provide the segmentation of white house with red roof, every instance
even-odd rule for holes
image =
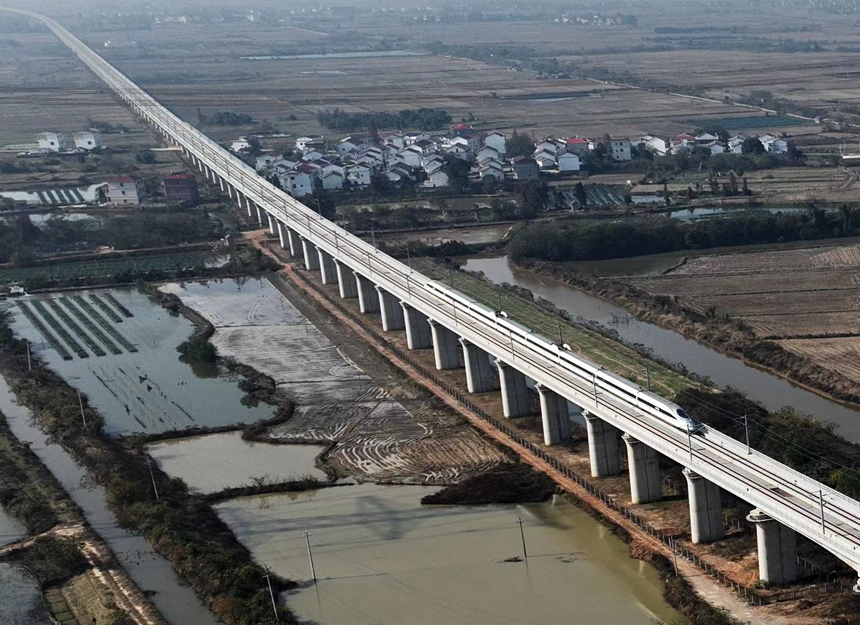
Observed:
[[[139,205],[144,194],[144,189],[142,181],[127,175],[123,175],[117,177],[108,179],[104,184],[103,188],[108,203],[119,205]]]

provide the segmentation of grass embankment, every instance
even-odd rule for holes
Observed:
[[[117,258],[60,263],[36,266],[0,267],[0,285],[13,283],[20,284],[28,291],[52,288],[67,288],[127,284],[143,280],[151,281],[184,280],[195,278],[213,278],[234,275],[245,275],[273,269],[272,260],[253,249],[243,248],[233,252],[223,252],[232,258],[226,265],[219,267],[206,266],[213,257],[213,252],[177,252],[173,250],[160,254],[137,255],[127,258]]]
[[[0,502],[6,511],[19,520],[31,535],[37,535],[47,531],[60,522],[72,522],[81,520],[80,512],[68,495],[31,449],[16,438],[9,429],[5,416],[0,412]]]
[[[650,368],[652,390],[678,403],[698,419],[741,441],[746,441],[742,415],[749,415],[751,443],[754,448],[797,470],[829,485],[854,498],[860,498],[860,448],[834,433],[834,426],[802,414],[789,407],[771,412],[734,389],[716,390],[687,378],[684,373],[656,363],[632,347],[625,347],[591,329],[570,324],[561,326],[564,339],[586,357],[644,386],[647,382],[644,378],[645,366]],[[491,285],[472,275],[454,271],[452,278],[456,288],[495,308],[502,292],[502,306],[515,320],[548,336],[553,326],[558,336],[559,313],[550,312],[552,305],[542,305],[529,301],[531,294],[527,290]],[[568,283],[580,289],[580,282],[592,282],[578,275]],[[534,265],[527,263],[530,270]]]
[[[750,328],[724,314],[705,315],[687,306],[672,297],[652,295],[633,285],[607,278],[593,279],[555,264],[527,259],[516,260],[518,266],[559,281],[611,302],[628,310],[637,318],[665,327],[720,351],[778,373],[800,384],[823,392],[841,401],[860,403],[860,390],[856,382],[835,371],[821,366],[809,358],[789,351],[774,341],[757,339]]]
[[[548,302],[540,303],[533,301],[531,293],[523,289],[503,287],[494,285],[471,274],[455,271],[449,274],[433,263],[425,262],[415,266],[424,273],[448,284],[492,309],[497,309],[500,305],[510,318],[536,331],[551,341],[558,341],[560,337],[577,353],[643,386],[647,386],[649,375],[652,390],[665,395],[671,395],[685,388],[703,386],[702,382],[693,381],[683,370],[676,371],[667,363],[658,362],[645,349],[623,344],[615,337],[605,336],[600,332],[583,324],[572,322],[566,312],[558,310]]]
[[[40,426],[67,448],[106,489],[109,502],[122,523],[145,536],[160,554],[169,560],[177,572],[197,593],[223,622],[229,625],[246,625],[275,622],[263,568],[254,563],[248,550],[239,543],[231,531],[205,502],[191,496],[183,482],[170,478],[154,467],[160,497],[157,501],[151,485],[149,470],[142,448],[132,441],[124,443],[107,437],[102,430],[103,418],[85,402],[87,427],[82,426],[77,391],[36,359],[31,373],[28,369],[25,343],[13,337],[7,314],[0,318],[0,371],[20,400],[33,411]],[[273,582],[276,591],[290,587],[290,582],[274,577]],[[279,622],[293,622],[293,616],[281,610]]]

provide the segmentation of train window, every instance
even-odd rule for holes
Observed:
[[[690,419],[690,417],[686,414],[684,410],[679,408],[676,412],[678,416],[684,419]]]

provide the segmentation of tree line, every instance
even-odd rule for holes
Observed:
[[[838,211],[830,211],[814,208],[798,213],[777,213],[757,212],[697,221],[685,222],[667,217],[630,219],[619,221],[578,221],[565,225],[554,223],[530,224],[516,234],[508,249],[511,258],[529,258],[550,261],[596,260],[629,257],[693,249],[772,243],[860,235],[860,213],[844,204]]]
[[[415,110],[402,110],[398,112],[366,112],[348,113],[338,108],[332,111],[326,110],[318,113],[318,120],[320,124],[332,130],[346,132],[365,131],[375,129],[400,129],[415,128],[421,130],[438,130],[447,127],[452,121],[452,116],[443,109],[423,108]]]

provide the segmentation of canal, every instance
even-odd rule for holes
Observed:
[[[787,405],[822,420],[835,423],[839,434],[854,442],[860,442],[860,411],[831,400],[793,384],[783,378],[747,364],[685,337],[678,333],[634,318],[623,308],[573,288],[561,282],[518,268],[503,255],[491,258],[471,258],[462,266],[465,270],[482,272],[492,282],[498,284],[507,283],[529,289],[537,297],[541,297],[566,310],[574,317],[579,316],[616,330],[625,341],[642,344],[652,350],[654,354],[670,362],[682,363],[689,371],[709,378],[720,387],[734,387],[773,411]],[[666,257],[662,262],[647,259],[640,269],[643,274],[672,260]],[[628,275],[634,275],[635,269],[629,262],[623,265]]]

